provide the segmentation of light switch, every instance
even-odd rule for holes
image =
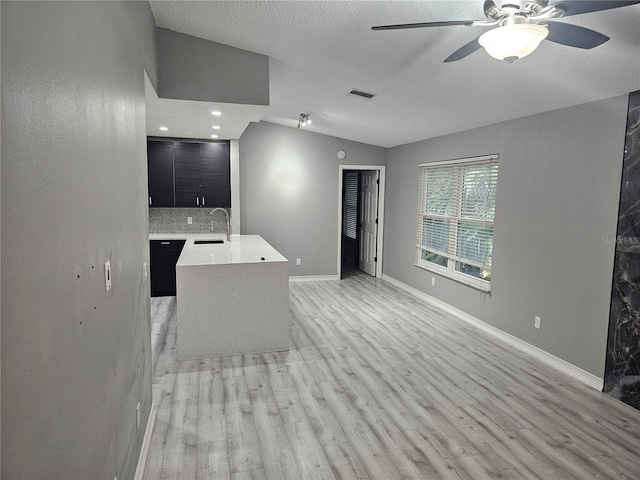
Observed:
[[[147,262],[144,262],[143,265],[143,283],[147,281],[148,275]]]
[[[104,265],[105,283],[105,291],[108,292],[111,290],[112,286],[111,272],[111,268],[110,261],[106,261]]]
[[[188,216],[187,218],[187,222],[189,225],[193,224],[193,220],[191,216]]]

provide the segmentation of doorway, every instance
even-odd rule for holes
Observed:
[[[338,278],[344,278],[362,272],[378,278],[382,278],[382,250],[383,242],[385,166],[377,166],[341,165],[339,169],[339,201]]]

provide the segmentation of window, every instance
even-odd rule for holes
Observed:
[[[434,271],[485,291],[489,290],[491,275],[495,202],[498,174],[498,155],[492,155],[452,161],[419,165],[419,200],[417,220],[417,261],[416,265]]]

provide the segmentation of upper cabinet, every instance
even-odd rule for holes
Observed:
[[[175,207],[195,207],[200,206],[200,161],[199,154],[200,144],[198,143],[173,141],[174,149],[174,167],[175,189]]]
[[[148,137],[148,154],[150,207],[222,207],[229,208],[231,204],[230,177],[230,141],[201,142]]]
[[[173,170],[174,166],[172,142],[160,141],[147,141],[148,165],[149,205],[155,207],[174,207],[174,187]]]
[[[214,207],[231,207],[230,174],[230,142],[219,143],[204,143],[200,144],[200,172],[202,205]]]

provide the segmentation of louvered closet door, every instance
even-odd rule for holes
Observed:
[[[361,199],[360,250],[359,269],[373,276],[376,276],[377,235],[378,193],[378,171],[363,171],[361,174]]]

